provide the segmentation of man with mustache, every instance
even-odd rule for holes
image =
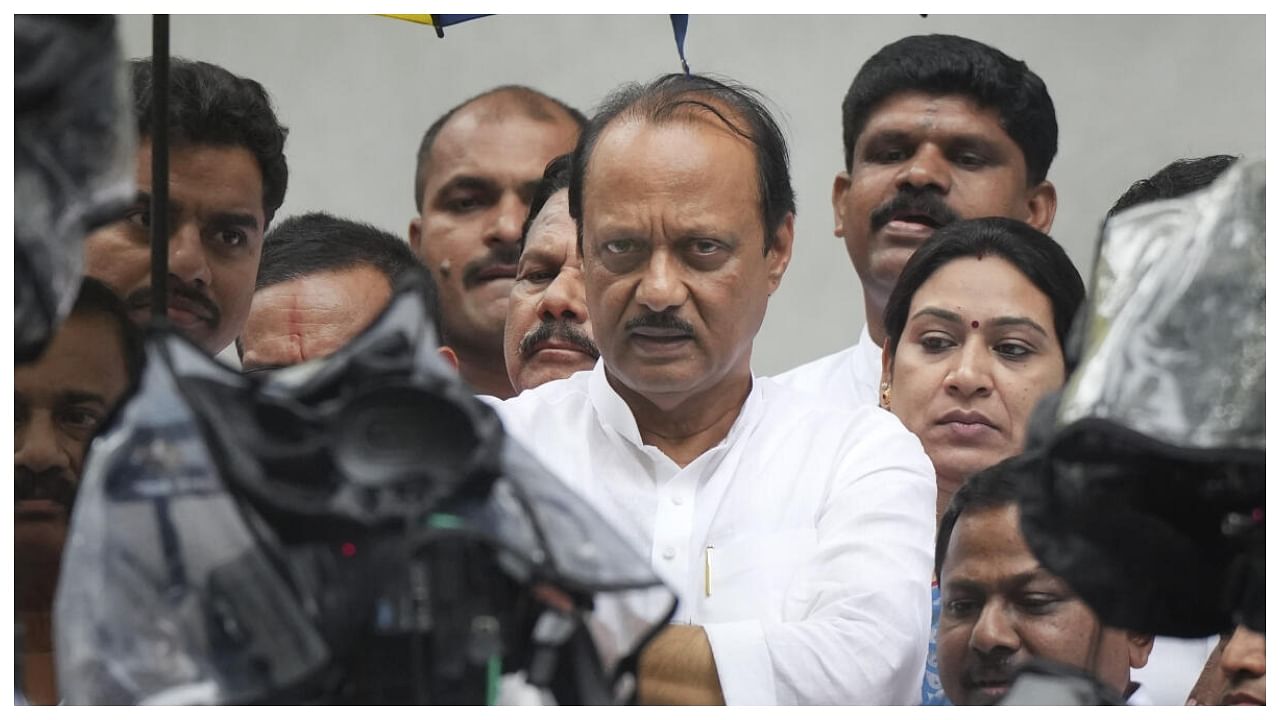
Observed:
[[[284,198],[289,173],[283,149],[287,130],[279,124],[266,91],[255,81],[237,76],[214,64],[172,58],[169,73],[169,175],[168,322],[212,355],[222,351],[239,335],[249,310],[265,230]],[[125,299],[135,323],[146,324],[151,314],[150,232],[151,218],[151,155],[153,75],[150,59],[130,61],[132,102],[141,138],[136,159],[137,198],[122,220],[91,235],[86,242],[86,274],[103,281]]]
[[[136,376],[140,359],[140,339],[120,299],[100,282],[86,278],[70,314],[36,363],[14,367],[15,413],[15,575],[17,616],[23,625],[23,693],[34,704],[57,703],[51,635],[52,605],[68,528],[69,514],[89,441]]]
[[[422,266],[403,240],[372,226],[317,212],[288,218],[271,231],[266,238],[253,299],[243,333],[235,342],[244,372],[254,372],[284,367],[333,354],[377,319],[390,300],[395,282],[403,273]],[[440,347],[440,356],[456,368],[456,359],[449,347]],[[432,314],[437,330],[440,322],[438,307],[433,296]]]
[[[432,273],[440,294],[443,340],[457,352],[460,373],[479,393],[505,398],[513,394],[503,353],[504,325],[519,256],[518,244],[533,193],[548,161],[572,149],[585,119],[578,111],[553,98],[524,86],[502,86],[478,95],[449,110],[427,129],[419,147],[415,178],[415,198],[418,214],[409,224],[409,244]]]
[[[938,661],[942,685],[950,701],[958,705],[992,704],[1007,692],[1016,670],[1034,656],[1085,670],[1132,704],[1151,704],[1139,695],[1137,684],[1130,681],[1130,669],[1144,667],[1153,645],[1152,636],[1104,626],[1093,612],[1061,579],[1043,568],[1028,548],[1021,533],[1017,491],[1018,468],[1025,457],[1018,456],[973,475],[957,493],[939,523],[934,569],[942,587],[942,611],[938,627]]]
[[[600,354],[593,340],[585,299],[581,261],[577,248],[576,224],[568,210],[568,190],[572,157],[566,153],[550,162],[533,197],[520,246],[520,259],[511,293],[506,323],[504,349],[509,377],[516,393],[593,367]]]
[[[1056,189],[1045,177],[1058,146],[1055,109],[1042,80],[1024,64],[983,43],[952,35],[909,36],[886,46],[870,58],[857,73],[843,101],[844,170],[836,174],[832,195],[836,236],[842,238],[863,290],[865,323],[854,346],[779,375],[776,380],[845,407],[879,402],[884,306],[908,257],[939,227],[960,218],[1000,216],[1021,220],[1048,234],[1056,211]]]
[[[917,697],[927,641],[934,474],[918,440],[878,407],[832,409],[751,372],[751,347],[792,253],[795,207],[785,139],[759,95],[744,87],[694,75],[677,74],[616,89],[588,125],[573,156],[568,199],[577,230],[587,309],[602,360],[590,370],[534,388],[496,405],[508,431],[593,505],[643,552],[680,598],[675,616],[638,659],[638,699],[650,704],[905,704]],[[620,609],[602,603],[592,615],[595,635],[606,648],[619,618],[635,605]]]

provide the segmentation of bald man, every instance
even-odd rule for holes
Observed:
[[[415,184],[415,200],[419,214],[409,224],[409,244],[430,270],[439,289],[443,340],[457,353],[460,374],[479,393],[505,398],[514,395],[503,353],[504,324],[519,257],[519,239],[534,191],[550,159],[573,150],[585,118],[576,110],[535,90],[519,86],[504,86],[487,91],[448,111],[427,129],[419,148]]]

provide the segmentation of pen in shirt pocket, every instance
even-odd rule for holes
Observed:
[[[704,591],[706,597],[710,597],[711,593],[712,563],[712,554],[715,546],[706,546],[704,556]]]

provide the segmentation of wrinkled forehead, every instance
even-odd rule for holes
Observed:
[[[709,111],[696,109],[680,111],[656,120],[647,116],[624,113],[606,125],[591,148],[582,182],[583,203],[601,183],[615,177],[649,173],[670,173],[704,167],[713,155],[718,158],[714,174],[722,177],[748,174],[754,191],[753,196],[743,200],[758,201],[759,186],[754,174],[757,164],[753,143]],[[697,150],[677,158],[661,152],[639,153],[637,149],[663,148],[671,143],[664,138],[684,142],[693,137],[693,142],[685,146]]]
[[[566,187],[552,194],[540,209],[530,224],[525,239],[524,252],[555,252],[562,255],[569,251],[576,243],[576,225],[570,215],[568,201],[568,191]]]

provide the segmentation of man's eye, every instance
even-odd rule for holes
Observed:
[[[1042,614],[1047,613],[1053,610],[1056,604],[1061,599],[1056,596],[1042,593],[1032,593],[1024,595],[1019,599],[1019,603],[1022,608],[1028,612],[1034,614]]]
[[[523,274],[516,280],[536,284],[545,284],[554,280],[558,273],[555,271],[544,269],[534,269]]]
[[[151,217],[149,209],[134,208],[128,211],[124,216],[126,221],[139,227],[150,228]]]
[[[713,240],[703,239],[693,241],[691,248],[696,255],[711,255],[721,250],[723,246],[719,243]]]
[[[869,161],[880,163],[896,163],[901,162],[909,157],[908,153],[904,148],[898,147],[887,147],[873,150],[869,155]]]
[[[452,198],[446,201],[445,207],[448,211],[456,213],[466,213],[480,208],[484,205],[479,197],[471,195],[465,195]]]
[[[623,239],[621,240],[613,240],[605,242],[601,247],[606,254],[615,255],[627,254],[636,250],[637,243],[632,240]]]
[[[221,230],[214,235],[220,243],[229,247],[239,247],[247,244],[248,240],[247,236],[244,232],[237,230]]]
[[[945,603],[943,609],[948,616],[956,618],[962,618],[972,615],[978,608],[978,604],[976,601],[964,599],[955,599]]]
[[[87,408],[73,407],[62,410],[59,415],[59,422],[68,428],[79,431],[92,431],[101,420],[101,416],[95,411]]]
[[[983,157],[974,153],[962,153],[955,159],[955,164],[965,168],[976,169],[984,167],[988,164],[987,160]]]

